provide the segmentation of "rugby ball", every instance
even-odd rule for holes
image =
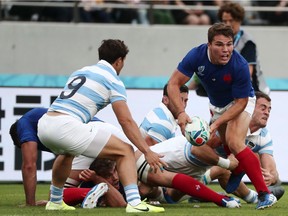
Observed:
[[[193,116],[192,119],[191,117],[192,123],[187,123],[185,129],[185,136],[188,141],[193,145],[196,146],[200,146],[205,144],[208,140],[210,136],[209,127],[208,123],[204,120],[201,118],[197,116]]]

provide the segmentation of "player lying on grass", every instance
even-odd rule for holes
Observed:
[[[93,208],[97,206],[106,207],[126,207],[127,204],[125,198],[125,194],[123,190],[123,186],[120,184],[115,162],[108,159],[104,159],[96,158],[92,163],[88,169],[81,169],[81,165],[85,167],[86,162],[91,161],[83,156],[77,156],[73,161],[72,167],[72,171],[69,177],[69,180],[66,181],[64,192],[64,202],[69,205],[75,206],[80,203],[83,208]]]

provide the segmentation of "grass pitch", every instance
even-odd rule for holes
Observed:
[[[89,215],[117,216],[126,215],[124,208],[106,208],[84,209],[78,208],[74,211],[59,211],[61,212],[53,211],[45,211],[44,207],[23,207],[25,200],[23,188],[22,184],[0,184],[0,215],[11,216],[16,216],[45,215],[52,215],[78,216],[82,215],[89,216]],[[263,210],[255,210],[256,205],[252,204],[247,204],[241,200],[242,207],[238,209],[229,209],[216,206],[214,203],[190,203],[184,202],[177,204],[167,204],[163,205],[166,211],[161,215],[182,216],[237,216],[262,215],[271,216],[278,215],[276,216],[288,215],[288,197],[287,192],[273,207]],[[49,190],[49,184],[38,184],[37,187],[37,195],[36,193],[37,200],[42,200],[47,199]],[[209,186],[216,191],[223,191],[216,183]],[[138,215],[148,214],[150,213],[135,213],[127,215]],[[288,185],[284,185],[286,192],[288,189]]]

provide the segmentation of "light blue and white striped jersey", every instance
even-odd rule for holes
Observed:
[[[265,153],[273,156],[273,150],[274,152],[273,146],[273,142],[269,132],[267,128],[260,128],[260,129],[251,134],[249,128],[247,134],[245,141],[246,146],[248,146],[253,152],[258,154],[260,155]],[[223,146],[221,146],[216,148],[216,152],[223,157],[226,157],[226,154],[224,149]],[[217,135],[219,136],[218,132]]]
[[[260,129],[251,134],[249,131],[245,141],[245,144],[249,147],[250,147],[253,152],[260,154],[260,155],[265,153],[273,156],[273,142],[269,132],[267,129],[268,128],[260,128]]]
[[[85,123],[89,122],[96,114],[100,110],[107,106],[107,105],[116,101],[122,100],[126,101],[127,97],[126,91],[125,87],[123,83],[120,79],[115,70],[109,63],[101,59],[96,65],[88,66],[74,72],[69,78],[62,92],[52,104],[49,109],[51,111],[55,111],[68,114],[73,116],[79,119]]]
[[[175,133],[178,125],[175,119],[170,111],[166,106],[166,105],[161,102],[159,106],[150,111],[146,116],[140,126],[140,130],[142,134],[142,136],[146,137],[148,135],[154,139],[158,142],[160,142],[164,141],[173,137],[175,137]]]

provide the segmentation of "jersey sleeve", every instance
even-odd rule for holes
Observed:
[[[194,65],[195,65],[197,57],[196,59],[197,54],[196,49],[195,47],[194,49],[190,50],[178,65],[177,69],[182,73],[187,76],[191,78],[193,75],[195,71]]]
[[[233,98],[244,98],[249,97],[252,86],[249,69],[247,62],[245,63],[241,61],[240,64],[238,62],[238,66],[233,67],[237,69],[237,73],[234,73],[234,77],[232,85],[232,94]]]

